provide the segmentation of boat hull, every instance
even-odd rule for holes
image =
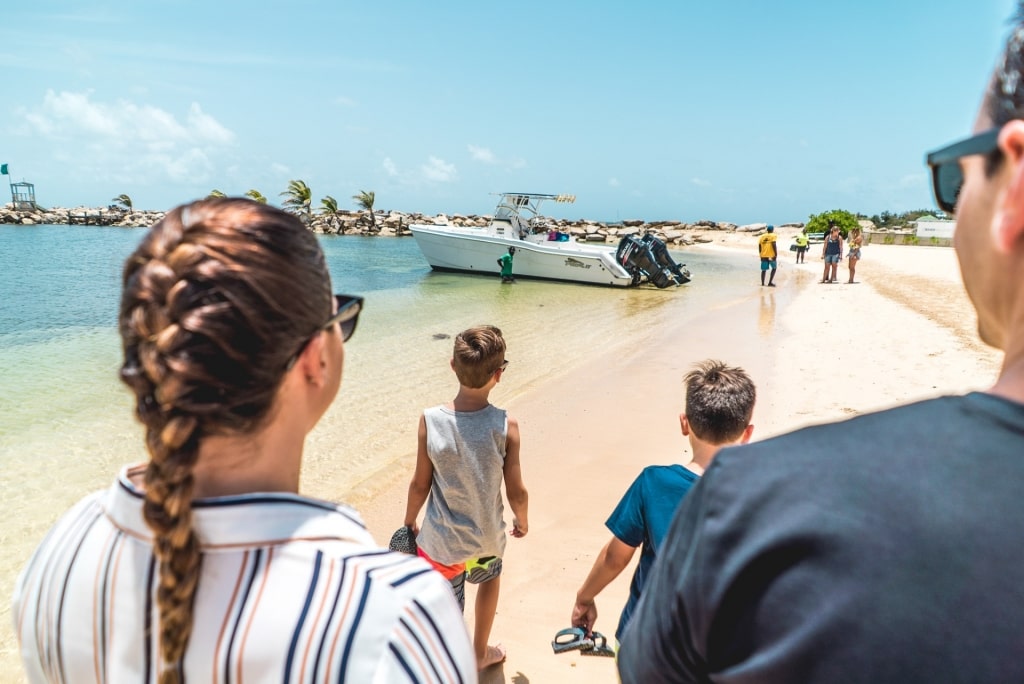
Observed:
[[[479,229],[445,226],[411,225],[410,229],[424,257],[434,270],[490,274],[497,275],[500,271],[497,261],[511,247],[515,247],[514,275],[518,277],[565,281],[617,287],[628,287],[634,284],[633,276],[616,262],[614,248],[574,242],[540,241],[526,240],[483,232]]]

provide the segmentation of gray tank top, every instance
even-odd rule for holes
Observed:
[[[458,412],[442,406],[425,409],[427,451],[434,468],[434,473],[424,519],[417,542],[434,561],[447,565],[487,556],[502,556],[506,544],[501,488],[506,447],[507,421],[506,411],[489,405],[483,409],[471,412]]]

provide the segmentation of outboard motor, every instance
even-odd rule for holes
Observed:
[[[655,259],[661,268],[667,269],[672,273],[676,283],[681,285],[690,281],[690,272],[684,268],[685,264],[679,264],[672,259],[664,242],[656,237],[652,234],[648,233],[641,238],[641,241],[648,246]]]
[[[616,252],[616,258],[619,264],[632,274],[634,284],[639,283],[643,277],[660,288],[666,288],[676,283],[674,272],[661,266],[652,252],[648,244],[640,238],[631,235],[623,237]]]

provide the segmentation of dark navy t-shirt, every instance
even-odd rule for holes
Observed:
[[[720,684],[930,682],[1024,682],[1024,404],[975,392],[964,397],[946,397],[800,431],[747,446],[724,449],[681,503],[629,626],[622,635],[618,661],[622,683],[715,682]]]
[[[641,556],[631,582],[629,598],[622,612],[615,636],[620,637],[632,614],[655,560],[657,552],[668,530],[679,503],[699,477],[694,473],[680,465],[665,466],[650,466],[644,469],[631,485],[605,524],[615,537],[629,546],[641,548]]]

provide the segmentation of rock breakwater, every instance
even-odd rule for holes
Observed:
[[[573,220],[546,218],[546,228],[568,233],[581,242],[616,243],[626,235],[652,233],[668,244],[679,245],[711,242],[715,239],[708,233],[759,233],[765,229],[766,223],[740,225],[704,219],[696,222],[627,220],[615,224],[583,219]],[[416,213],[389,211],[371,213],[367,211],[340,211],[334,214],[318,213],[300,217],[314,233],[328,235],[350,235],[400,237],[412,235],[408,226],[416,224],[453,225],[467,227],[484,227],[492,220],[490,215],[437,214],[433,216]],[[15,210],[10,203],[0,209],[0,224],[32,226],[44,224],[91,225],[122,227],[149,227],[164,217],[165,211],[130,211],[114,206],[102,208],[79,207],[26,210]],[[802,229],[802,223],[780,225],[779,228]]]

